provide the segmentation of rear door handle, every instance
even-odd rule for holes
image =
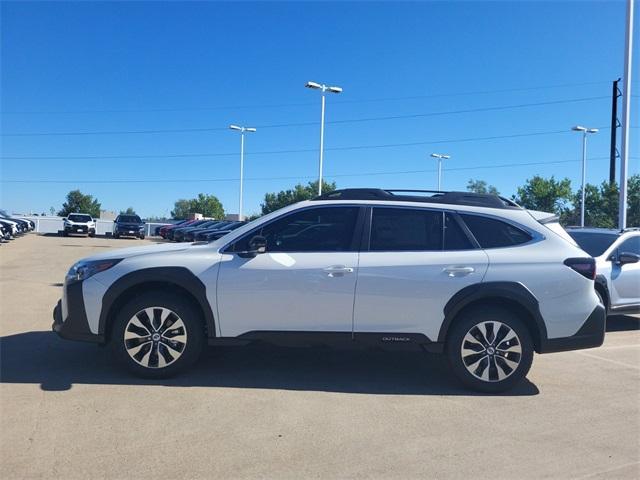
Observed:
[[[325,271],[329,277],[340,277],[347,273],[353,273],[354,269],[350,267],[347,267],[343,265],[334,265],[328,267],[324,269],[324,273]]]
[[[444,268],[444,272],[448,274],[449,277],[456,277],[468,275],[475,271],[473,267],[463,266],[451,266]]]

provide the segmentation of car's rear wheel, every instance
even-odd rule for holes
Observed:
[[[534,348],[530,333],[518,316],[506,309],[495,307],[485,307],[466,312],[455,323],[448,337],[446,352],[452,368],[458,377],[467,387],[484,392],[499,392],[512,388],[526,376],[532,364]]]
[[[174,375],[195,362],[201,354],[204,343],[204,328],[199,314],[192,304],[181,297],[167,292],[148,292],[137,297],[130,301],[118,312],[112,332],[110,342],[112,350],[118,360],[136,375],[148,378],[166,378]]]

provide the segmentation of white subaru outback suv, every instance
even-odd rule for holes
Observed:
[[[138,376],[157,378],[173,375],[198,359],[204,345],[243,344],[258,340],[299,344],[345,342],[379,345],[398,344],[446,354],[455,374],[467,387],[493,392],[511,388],[529,372],[534,352],[543,353],[600,346],[604,340],[605,312],[594,290],[595,261],[576,246],[551,214],[527,211],[507,200],[494,196],[460,192],[418,192],[347,188],[293,205],[255,220],[211,243],[167,244],[116,250],[86,258],[72,266],[65,279],[63,297],[54,310],[53,328],[61,337],[110,345],[116,357]]]

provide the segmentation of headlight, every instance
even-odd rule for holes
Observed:
[[[109,269],[118,263],[123,259],[110,259],[106,260],[86,261],[78,262],[72,266],[67,274],[67,281],[82,281],[98,273]]]

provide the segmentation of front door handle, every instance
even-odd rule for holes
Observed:
[[[475,271],[473,267],[463,266],[451,266],[444,268],[444,272],[448,274],[449,277],[456,277],[469,275]]]
[[[353,273],[354,269],[350,267],[347,267],[343,265],[334,265],[328,267],[324,269],[324,273],[325,271],[329,277],[340,277],[347,273]]]

